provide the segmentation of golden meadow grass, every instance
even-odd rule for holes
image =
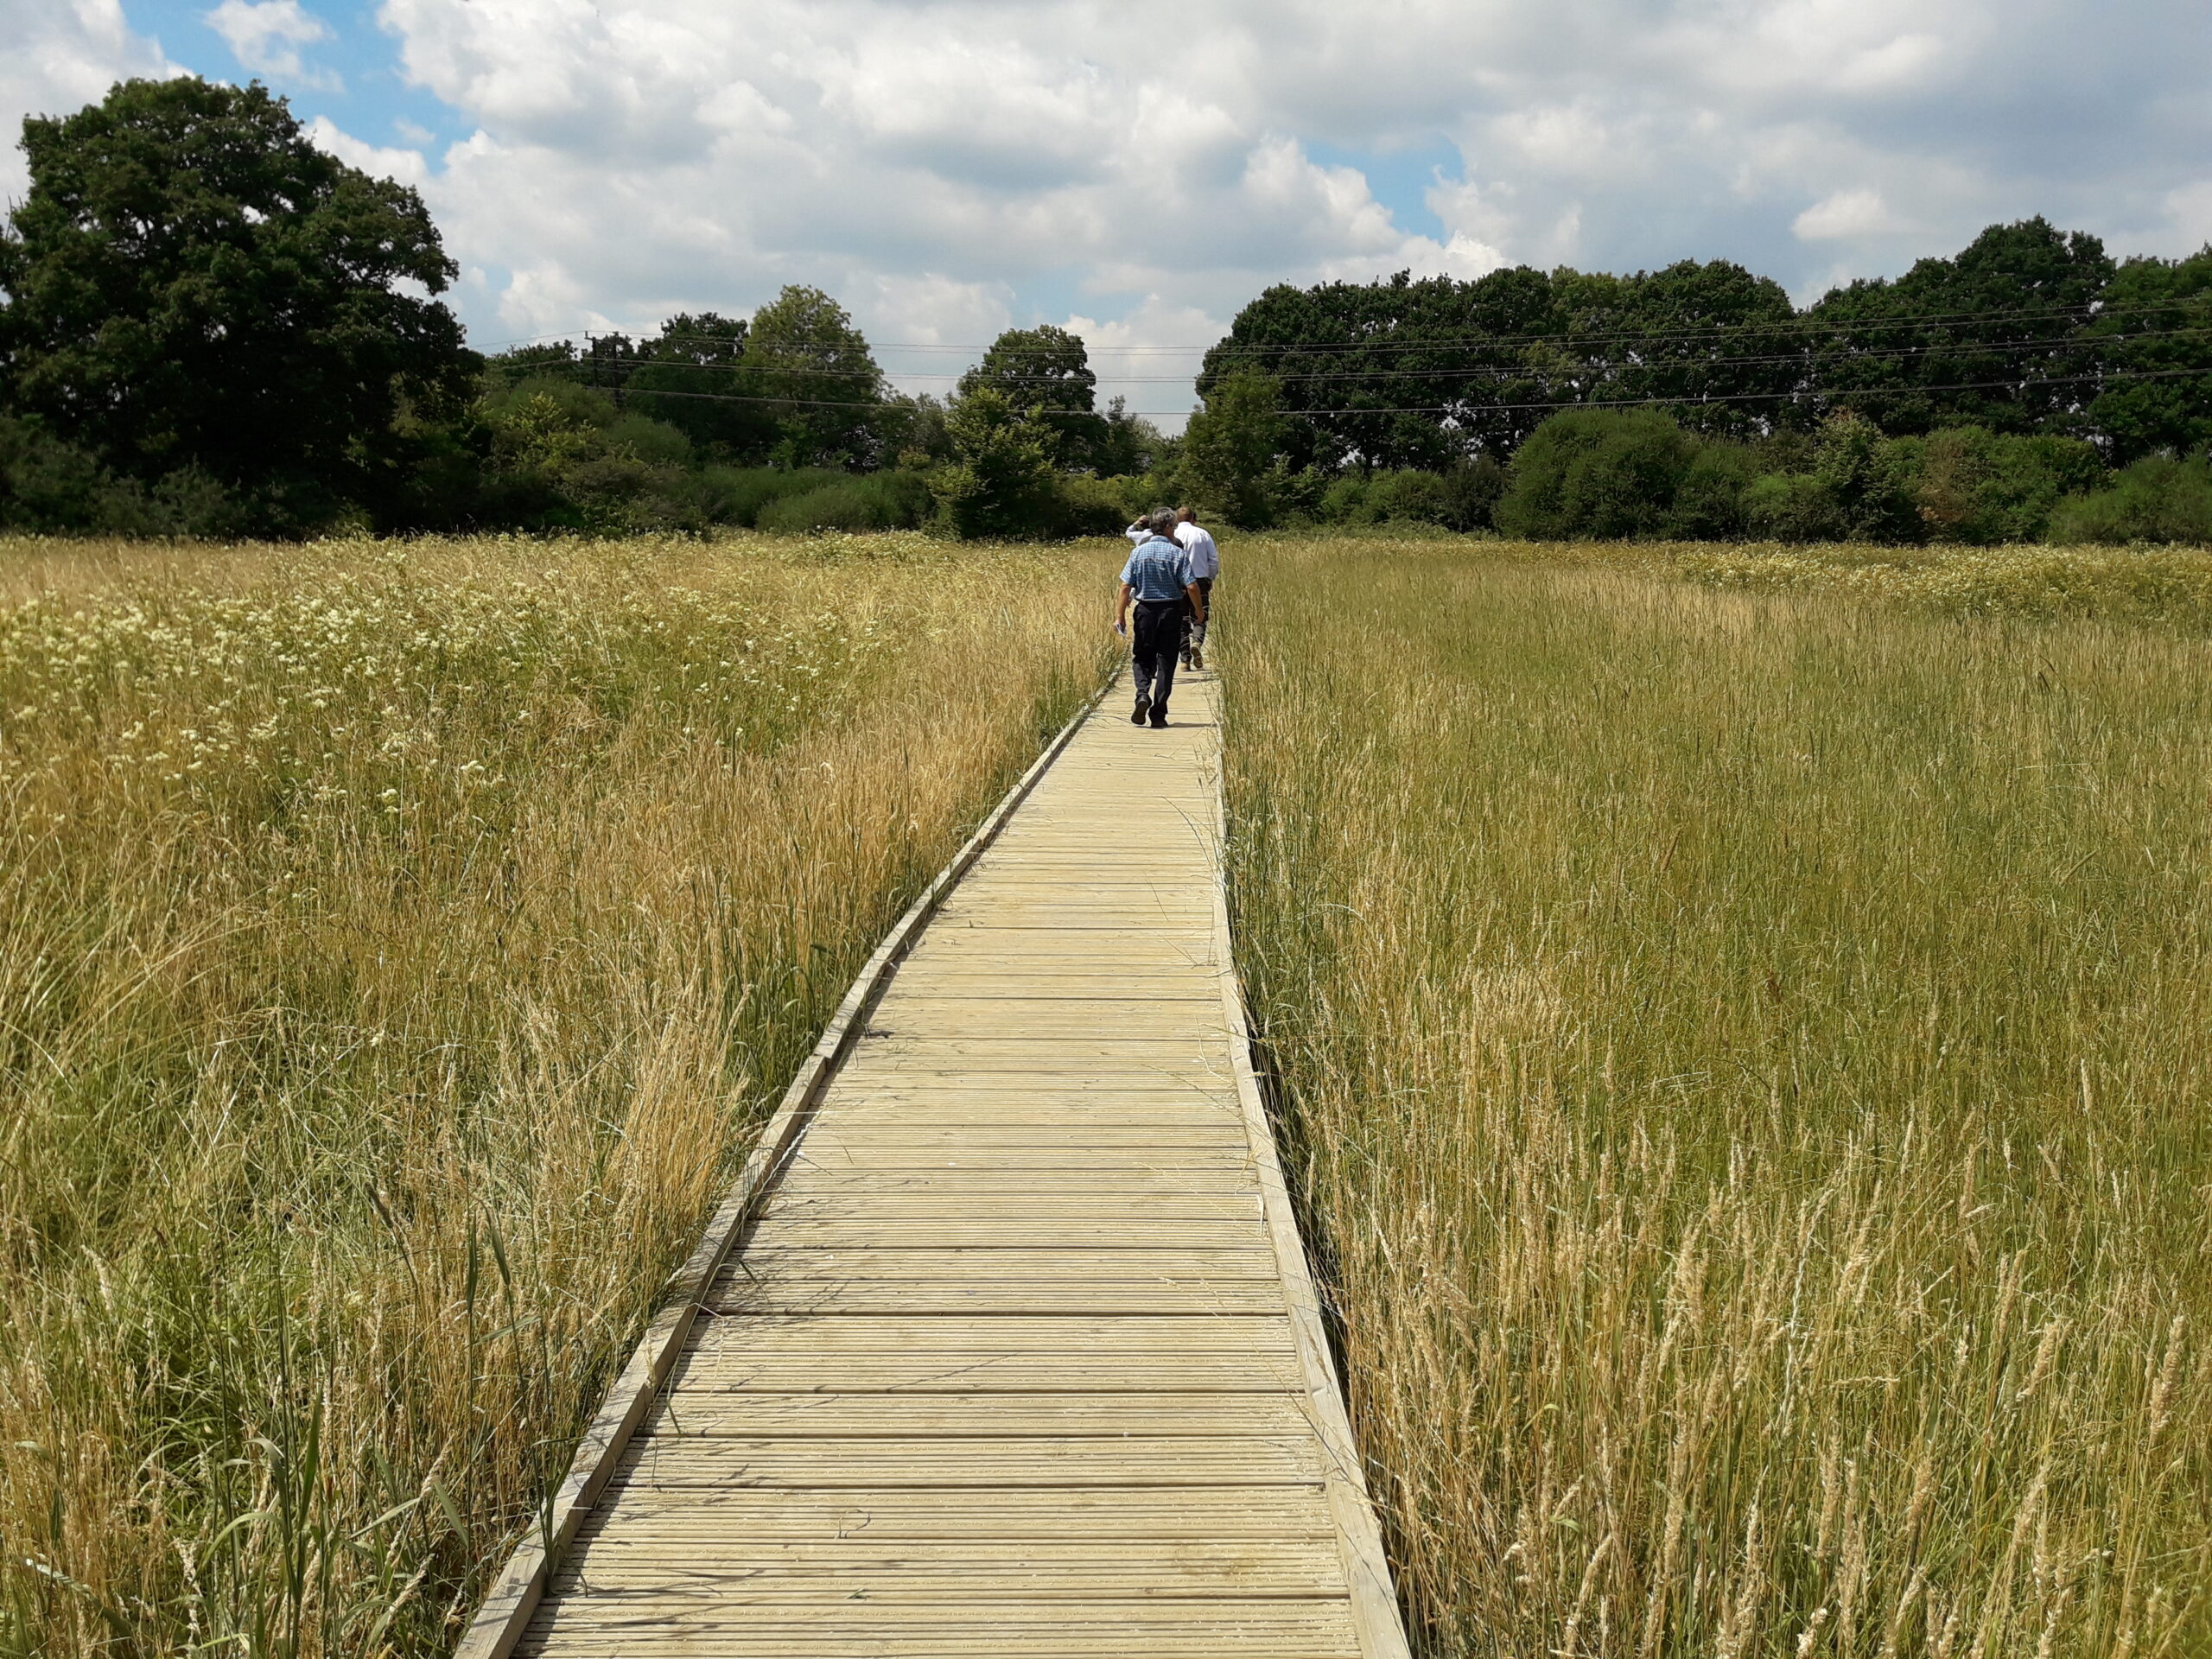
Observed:
[[[2140,622],[2173,632],[2212,632],[2212,550],[2180,547],[1937,546],[1906,548],[1853,544],[1800,546],[1649,543],[1491,544],[1486,549],[1493,556],[1671,573],[1705,586],[1751,592],[1832,592],[1942,614],[2045,620],[2085,619]]]
[[[957,553],[912,538],[563,546],[498,540],[202,550],[0,544],[0,1653],[437,1653],[542,1493],[761,1116],[888,922],[1097,680],[1109,565],[1096,554]]]
[[[1424,1655],[2120,1656],[2212,1652],[2212,644],[2170,630],[1948,618],[1816,591],[1770,595],[1713,586],[1736,554],[1675,580],[1681,554],[1281,540],[1231,549],[1222,615],[1236,946],[1281,1089],[1287,1147],[1341,1314],[1352,1409]]]

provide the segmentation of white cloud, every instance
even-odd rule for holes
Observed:
[[[4,149],[0,150],[0,199],[16,200],[28,185],[28,172],[16,143],[23,116],[68,114],[102,98],[116,80],[133,77],[163,78],[180,73],[153,41],[139,35],[129,28],[118,0],[67,0],[67,3],[41,3],[36,0],[10,0],[0,10],[0,112],[7,129]]]
[[[317,148],[365,172],[419,188],[427,181],[430,172],[424,155],[417,149],[377,147],[351,137],[324,116],[316,116],[307,124],[307,137]]]
[[[2200,247],[2212,245],[2212,180],[2204,180],[2177,188],[2168,194],[2165,200],[2166,214],[2178,232],[2182,247],[2190,252]]]
[[[1853,188],[1837,191],[1800,213],[1792,223],[1793,234],[1808,241],[1852,239],[1892,233],[1898,226],[1878,189]]]
[[[252,73],[277,77],[309,88],[331,90],[341,84],[330,72],[310,68],[302,62],[301,48],[331,38],[331,30],[321,19],[304,10],[296,0],[226,0],[204,16],[203,22],[223,39],[239,64]]]

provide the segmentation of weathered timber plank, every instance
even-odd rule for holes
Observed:
[[[956,1489],[763,1492],[751,1489],[661,1491],[617,1487],[587,1526],[587,1539],[745,1540],[868,1546],[987,1545],[994,1548],[1160,1541],[1255,1543],[1278,1539],[1292,1544],[1333,1540],[1334,1525],[1321,1495],[1307,1487],[1164,1490],[1148,1488],[991,1492]],[[888,1408],[905,1403],[900,1396],[868,1396]],[[949,1403],[940,1395],[920,1403]]]
[[[1280,1390],[1233,1395],[1068,1395],[1062,1394],[1000,1394],[962,1396],[720,1395],[660,1402],[648,1426],[654,1434],[712,1434],[904,1440],[940,1435],[967,1439],[999,1435],[1022,1437],[1085,1437],[1115,1441],[1124,1436],[1211,1439],[1303,1434],[1310,1426],[1296,1396]]]

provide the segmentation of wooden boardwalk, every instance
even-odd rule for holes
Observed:
[[[605,1481],[543,1586],[479,1619],[466,1658],[788,1659],[876,1656],[1389,1659],[1407,1650],[1248,1058],[1220,893],[1214,684],[1186,677],[1168,731],[1133,729],[1118,693],[1079,728],[912,943],[809,1109],[740,1251],[710,1273],[699,1316],[671,1341],[667,1384],[639,1397],[637,1432],[605,1437]]]

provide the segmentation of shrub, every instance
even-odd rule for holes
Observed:
[[[54,437],[35,421],[0,416],[0,528],[44,533],[218,537],[236,534],[244,528],[244,515],[232,494],[206,473],[189,468],[168,474],[149,487],[137,480],[117,475],[86,450]]]
[[[1140,476],[1096,477],[1077,474],[1061,480],[1057,527],[1058,533],[1068,536],[1109,535],[1118,533],[1139,515],[1163,504],[1156,483]]]
[[[1977,425],[1939,429],[1923,441],[1916,502],[1919,516],[1931,538],[1978,545],[2041,539],[2058,502],[2067,495],[2093,487],[2104,474],[2103,461],[2086,442],[2055,436],[1997,435]]]
[[[1755,460],[1748,451],[1732,443],[1708,442],[1700,446],[1679,485],[1668,520],[1667,532],[1670,537],[1695,540],[1733,540],[1745,534],[1746,518],[1745,497],[1758,474]]]
[[[818,491],[843,481],[851,475],[835,469],[708,467],[700,473],[702,496],[711,504],[709,515],[713,522],[748,527],[755,525],[763,509],[784,499]]]
[[[1757,478],[1746,487],[1742,500],[1745,532],[1755,540],[1804,543],[1841,539],[1847,532],[1831,492],[1824,481],[1812,474],[1771,474]]]
[[[2109,487],[2063,500],[2052,513],[2049,539],[2067,543],[2212,543],[2212,467],[2199,461],[2183,461],[2167,457],[2149,457],[2119,473]]]
[[[930,475],[944,524],[960,537],[1033,537],[1055,531],[1063,497],[1050,435],[1014,407],[1001,392],[984,387],[960,399],[948,416],[947,426],[957,461]]]
[[[1754,538],[1792,543],[1853,539],[1912,543],[1923,537],[1917,493],[1924,473],[1922,439],[1885,439],[1877,427],[1853,411],[1831,415],[1822,427],[1815,447],[1811,472],[1770,474],[1751,481],[1743,495],[1745,529]]]
[[[1495,511],[1498,528],[1529,539],[1565,539],[1580,537],[1615,539],[1660,533],[1697,451],[1697,442],[1667,416],[1651,411],[1570,410],[1548,419],[1523,444],[1510,463],[1506,489]]]
[[[780,496],[760,509],[753,521],[758,528],[769,531],[807,531],[825,529],[855,531],[918,528],[927,514],[931,499],[928,482],[921,475],[906,471],[849,475],[805,493]]]

